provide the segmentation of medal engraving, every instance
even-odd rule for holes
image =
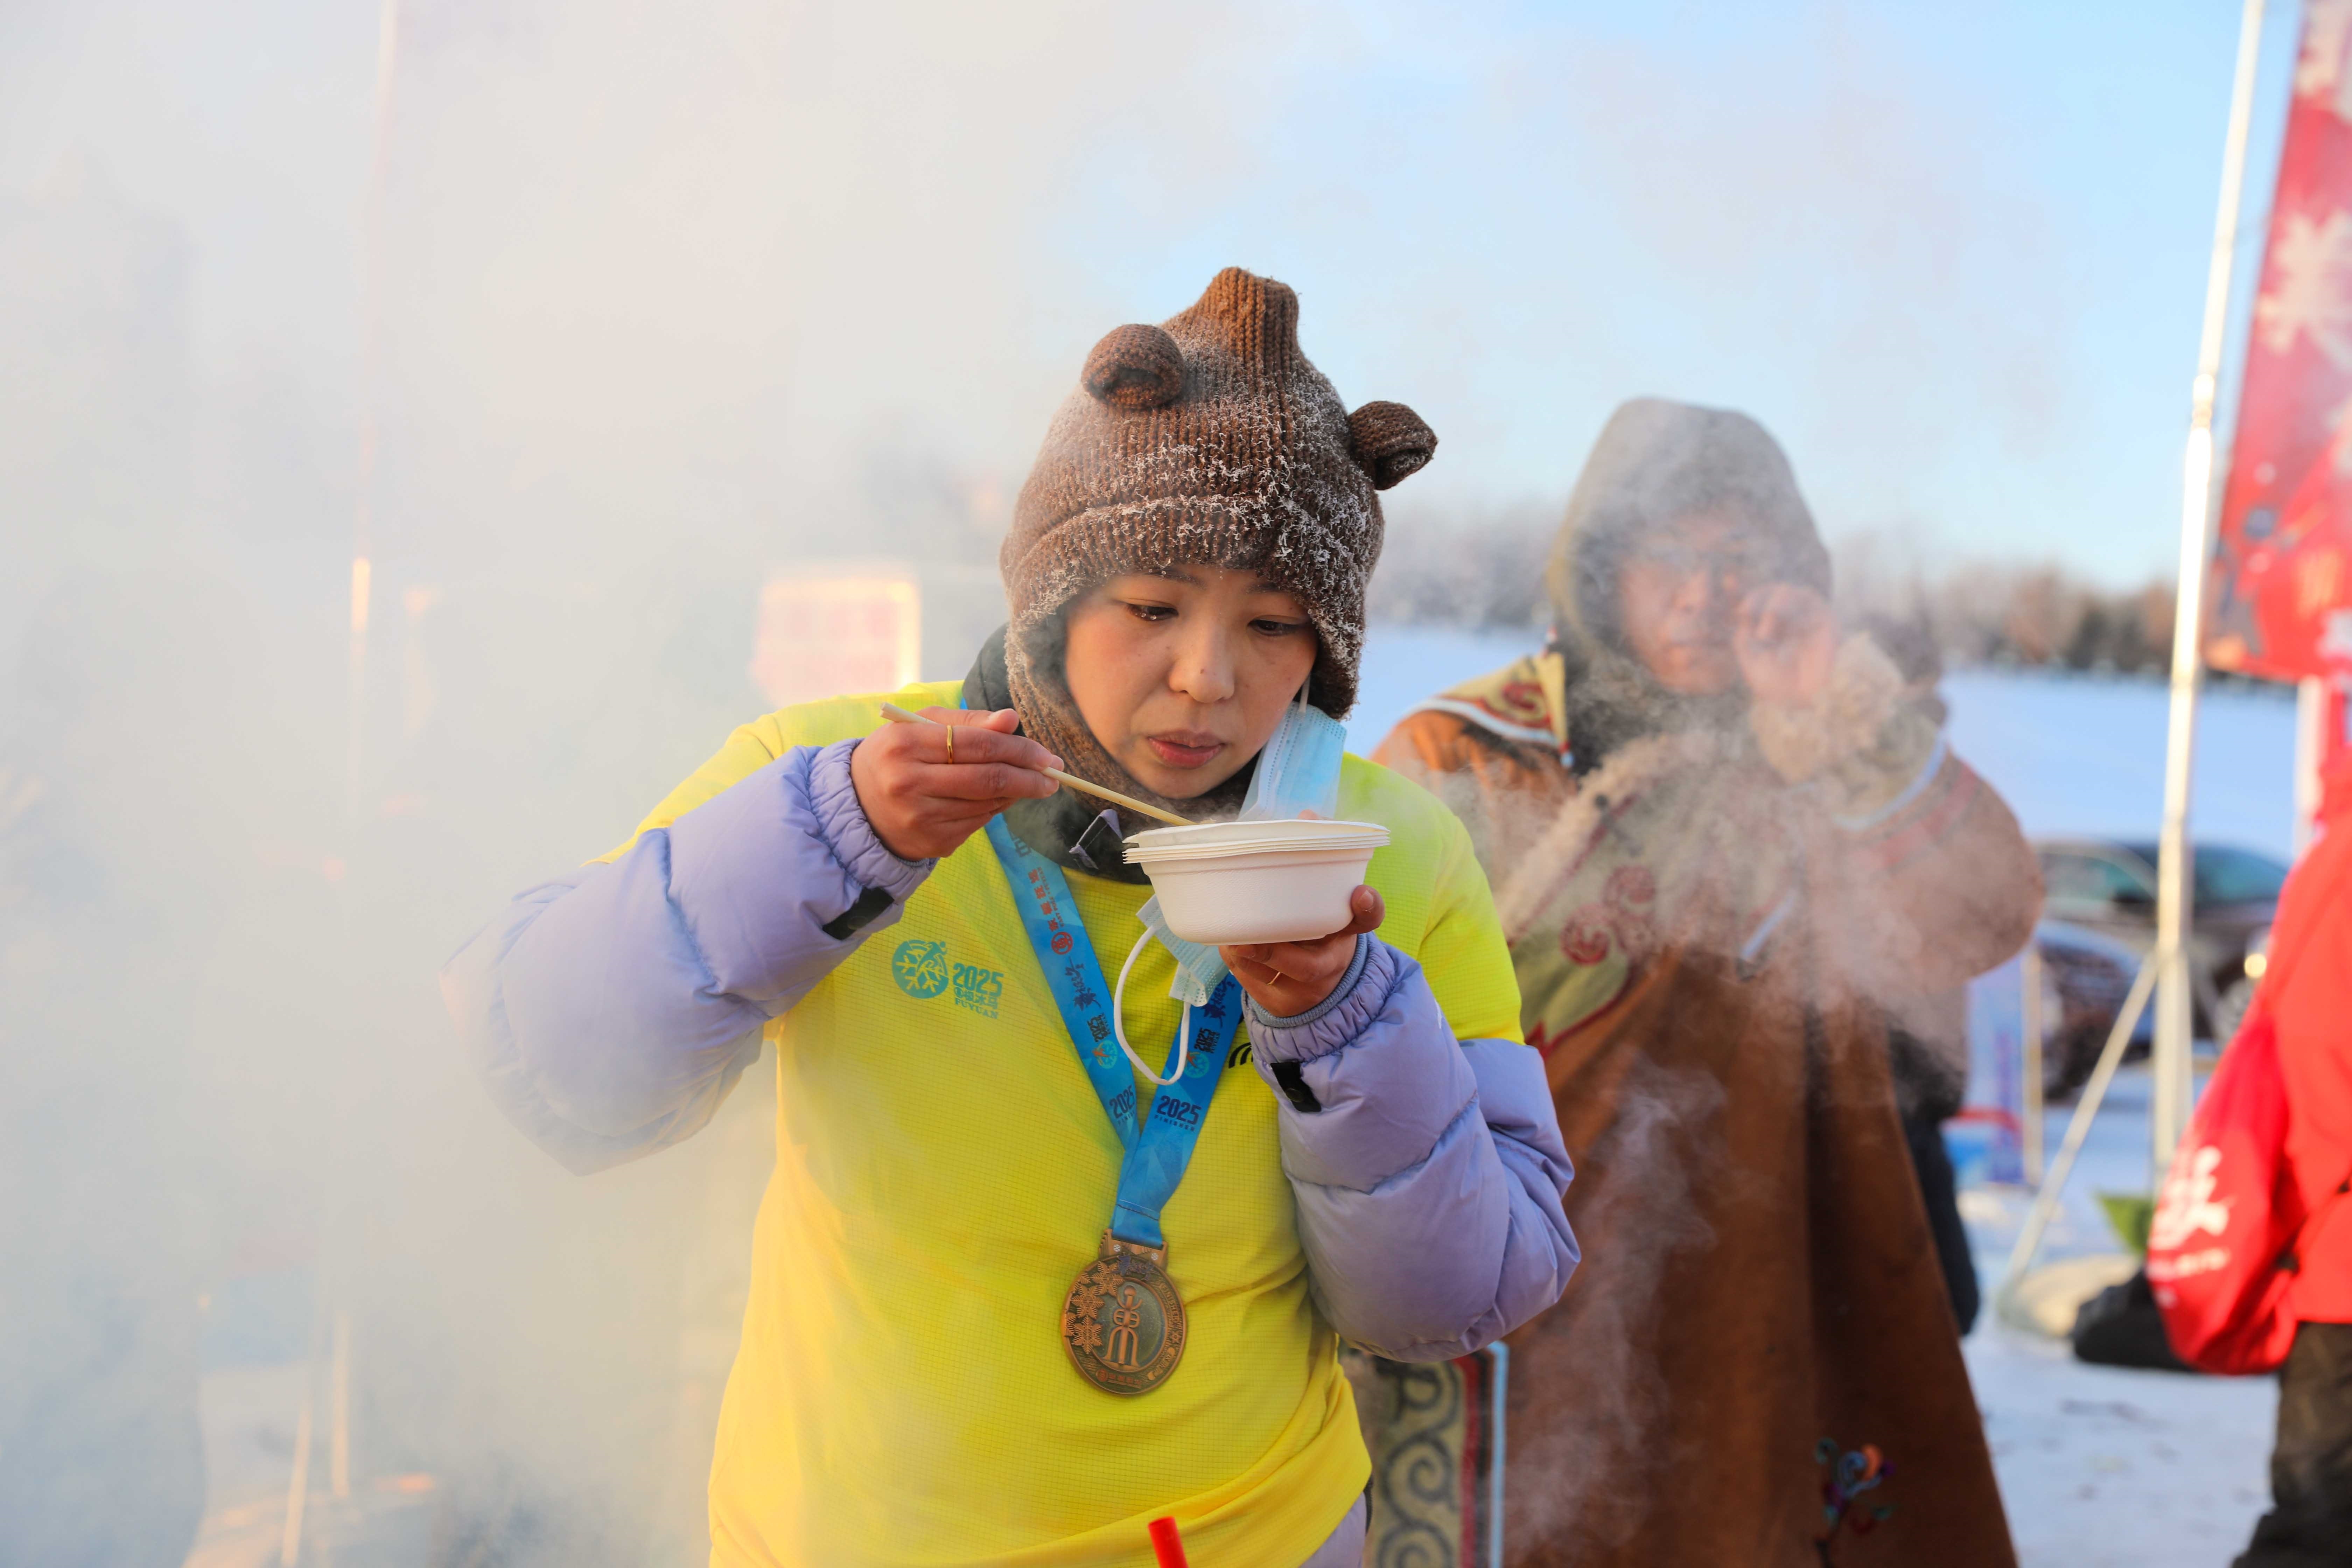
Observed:
[[[1171,1375],[1182,1356],[1187,1336],[1185,1308],[1164,1270],[1165,1252],[1123,1241],[1105,1233],[1100,1257],[1080,1272],[1066,1297],[1061,1316],[1061,1334],[1076,1371],[1095,1386],[1116,1394],[1136,1394],[1151,1391]]]

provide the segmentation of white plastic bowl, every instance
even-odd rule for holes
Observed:
[[[1372,852],[1390,841],[1387,827],[1376,823],[1292,819],[1206,824],[1140,832],[1127,841],[1126,858],[1147,871],[1171,931],[1181,938],[1209,946],[1315,940],[1341,929],[1350,921],[1349,894],[1363,882]]]

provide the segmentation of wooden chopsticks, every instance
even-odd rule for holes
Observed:
[[[1159,821],[1176,826],[1194,826],[1190,820],[1107,787],[1089,782],[1061,770],[1048,767],[1040,771],[1062,784],[1101,798]],[[882,715],[890,721],[899,723],[937,724],[937,721],[928,719],[885,700],[879,705]]]

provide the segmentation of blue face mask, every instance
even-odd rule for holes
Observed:
[[[1177,969],[1169,994],[1188,1006],[1206,1006],[1210,994],[1230,972],[1216,949],[1182,940],[1168,929],[1155,896],[1144,903],[1139,914],[1150,932],[1175,959]]]
[[[1242,820],[1278,820],[1311,816],[1327,820],[1335,819],[1345,738],[1344,725],[1307,703],[1305,687],[1260,754],[1239,816]],[[1211,994],[1229,972],[1216,950],[1188,942],[1169,931],[1154,896],[1140,910],[1140,917],[1151,934],[1175,957],[1177,972],[1170,995],[1189,1005],[1205,1005]]]

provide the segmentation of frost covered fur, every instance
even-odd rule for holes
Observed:
[[[1381,551],[1383,523],[1376,493],[1425,465],[1437,441],[1425,424],[1401,404],[1370,402],[1349,415],[1330,384],[1303,355],[1297,339],[1297,297],[1286,284],[1227,268],[1192,307],[1160,326],[1117,327],[1090,354],[1079,386],[1058,411],[1019,500],[1000,558],[1013,614],[1006,648],[1010,689],[1028,732],[1103,783],[1123,776],[1072,710],[1061,674],[1062,613],[1074,598],[1118,574],[1210,564],[1255,571],[1298,597],[1319,635],[1310,700],[1338,718],[1355,702],[1366,584]]]
[[[1890,658],[1863,632],[1851,633],[1839,647],[1829,682],[1810,703],[1795,707],[1759,704],[1750,710],[1750,726],[1763,756],[1780,776],[1791,783],[1807,783],[1858,753],[1867,753],[1876,745],[1905,695],[1903,679]]]

